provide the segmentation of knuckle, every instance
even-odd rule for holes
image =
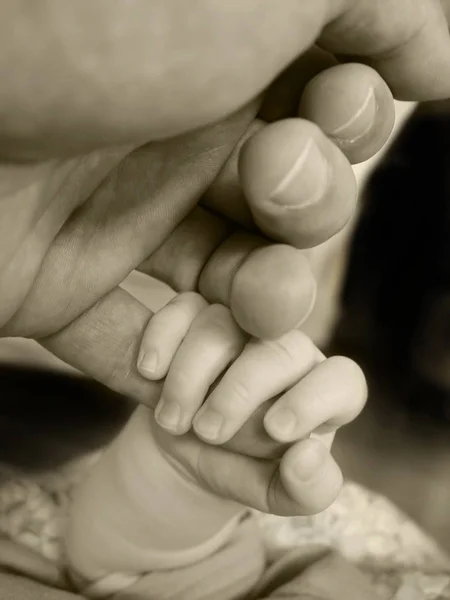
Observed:
[[[232,393],[233,403],[238,403],[247,407],[250,403],[250,392],[247,385],[243,381],[238,380],[233,383]]]
[[[179,395],[186,397],[186,391],[189,390],[192,384],[192,378],[190,374],[183,369],[172,369],[167,376],[164,386],[163,395],[171,399],[176,396],[179,400]]]
[[[245,383],[239,380],[234,380],[227,395],[227,400],[226,405],[221,405],[220,409],[228,418],[235,418],[243,413],[248,413],[253,408],[252,401],[252,396],[248,387]]]
[[[317,350],[313,342],[304,334],[296,329],[276,340],[265,341],[264,344],[268,352],[272,355],[271,358],[284,365],[289,364],[297,365],[301,359],[301,363],[309,362],[313,362],[317,354]]]
[[[223,306],[216,304],[211,304],[203,311],[196,321],[195,328],[200,327],[204,328],[205,326],[209,328],[212,327],[222,328],[225,329],[225,324],[228,319],[227,311],[230,310]]]
[[[170,324],[170,318],[165,311],[159,311],[154,314],[149,321],[146,330],[145,334],[147,339],[152,338],[158,337],[167,333],[168,321]]]
[[[283,340],[274,340],[276,341],[264,342],[266,349],[270,356],[270,359],[278,364],[287,365],[295,364],[297,362],[296,358],[297,358],[290,345]]]
[[[199,318],[198,327],[206,327],[215,331],[224,341],[228,341],[233,348],[237,345],[240,346],[246,341],[246,335],[236,322],[229,308],[219,304],[212,304],[203,312],[201,320]]]

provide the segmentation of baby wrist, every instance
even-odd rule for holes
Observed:
[[[152,571],[180,567],[202,559],[217,550],[231,534],[245,509],[230,501],[219,498],[201,487],[191,478],[183,475],[160,451],[151,433],[151,416],[146,408],[140,407],[131,418],[125,429],[104,454],[76,495],[66,540],[67,555],[74,572],[88,582],[94,582],[115,573],[122,573],[127,577]]]

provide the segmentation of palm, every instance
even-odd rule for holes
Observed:
[[[233,209],[233,201],[240,200],[239,194],[226,193],[218,203],[217,196],[211,198],[216,214],[203,210],[200,223],[197,204],[255,117],[256,106],[251,106],[219,125],[170,141],[149,144],[138,149],[120,149],[93,154],[61,163],[51,163],[22,170],[18,178],[23,182],[25,174],[31,183],[16,189],[4,189],[1,241],[3,261],[0,265],[0,283],[4,308],[0,315],[0,334],[36,338],[66,361],[114,388],[148,402],[158,387],[140,378],[134,367],[140,336],[150,314],[148,310],[118,287],[131,271],[139,267],[180,289],[198,289],[199,277],[214,250],[240,227],[217,213],[249,216],[238,202]],[[234,266],[226,256],[210,270],[206,295],[209,300],[227,303],[226,289],[234,274]],[[288,330],[299,321],[299,309],[295,293],[285,299],[282,286],[274,294],[281,321],[289,314],[294,315]],[[292,290],[291,270],[278,274],[268,267],[267,275],[275,290],[285,281]],[[234,250],[248,253],[262,239],[243,237]],[[252,299],[248,299],[249,310],[259,310]],[[292,248],[292,264],[298,262],[298,253]],[[184,220],[184,230],[176,227]],[[301,277],[296,288],[302,290]]]
[[[75,159],[57,168],[58,182],[54,190],[41,184],[39,177],[45,178],[51,167],[41,167],[33,174],[34,188],[22,189],[19,197],[12,194],[2,200],[2,208],[11,218],[2,218],[1,254],[6,258],[0,265],[0,287],[7,292],[10,302],[0,321],[3,334],[36,337],[49,336],[72,321],[125,279],[127,275],[154,252],[186,215],[191,211],[214,178],[252,118],[252,111],[248,110],[231,121],[229,127],[222,129],[223,135],[215,128],[209,128],[204,135],[195,134],[170,142],[154,143],[128,153],[124,150],[94,155],[82,160]],[[17,233],[17,218],[25,225]],[[181,252],[176,262],[190,258]],[[14,222],[14,229],[8,230],[8,223]]]

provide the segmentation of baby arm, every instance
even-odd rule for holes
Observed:
[[[146,576],[146,598],[161,597],[181,581],[184,588],[190,583],[193,599],[200,579],[208,579],[212,574],[201,565],[222,551],[223,545],[238,537],[245,509],[235,502],[220,498],[200,485],[186,469],[162,449],[160,442],[166,434],[162,432],[156,437],[152,410],[139,406],[122,432],[106,451],[75,495],[71,516],[66,535],[66,550],[69,570],[76,586],[88,597],[105,597],[139,583]],[[237,579],[241,584],[252,586],[259,575],[263,564],[262,548],[257,535],[251,535],[251,561],[241,565],[233,563],[233,576],[224,581],[217,581],[217,592]],[[191,459],[196,460],[194,447]],[[188,599],[192,596],[179,596]]]
[[[187,294],[181,296],[153,318],[143,339],[143,345],[148,345],[159,330],[158,361],[167,374],[166,384],[170,383],[170,374],[179,370],[184,376],[185,398],[195,401],[194,414],[217,378],[225,373],[203,406],[215,395],[218,409],[222,410],[226,399],[234,400],[233,389],[240,389],[239,382],[247,386],[246,403],[239,411],[233,410],[223,438],[226,442],[244,421],[242,430],[257,443],[254,454],[282,458],[278,460],[259,460],[205,442],[191,432],[175,436],[156,425],[151,411],[143,407],[138,408],[123,432],[111,446],[78,492],[67,534],[67,554],[72,573],[86,594],[104,593],[109,588],[130,586],[144,574],[152,573],[153,581],[168,569],[193,573],[209,561],[220,560],[242,530],[243,505],[278,514],[304,514],[325,508],[340,490],[341,474],[325,447],[316,439],[306,439],[310,432],[322,426],[327,433],[350,419],[361,409],[365,395],[365,383],[358,368],[349,360],[325,361],[307,338],[297,331],[276,342],[249,341],[231,318],[229,311],[219,305],[207,307],[197,295]],[[239,551],[233,551],[230,560],[238,562],[227,576],[226,584],[214,570],[204,571],[202,576],[227,589],[230,583],[252,587],[263,567],[262,547],[257,534],[241,536],[241,542],[254,545],[246,560],[239,560]],[[278,440],[259,407],[274,405],[268,414],[278,406],[290,409],[301,423],[292,429],[286,439]],[[272,436],[262,435],[263,421]],[[193,408],[186,401],[182,410]],[[176,376],[174,381],[180,383],[184,380]],[[272,398],[284,392],[277,401]]]

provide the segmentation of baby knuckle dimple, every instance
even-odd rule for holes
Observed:
[[[229,308],[223,305],[217,304],[212,304],[203,312],[203,321],[202,326],[206,325],[220,334],[221,337],[225,340],[229,340],[232,345],[236,342],[240,342],[246,338],[245,334],[236,322]]]
[[[222,411],[226,411],[228,415],[232,416],[239,412],[239,414],[243,411],[247,411],[248,409],[253,408],[252,403],[252,397],[248,386],[242,381],[236,379],[233,383],[229,393],[227,396],[227,404],[222,407]]]
[[[292,350],[290,346],[281,340],[270,341],[264,342],[265,349],[268,354],[270,358],[271,362],[275,362],[284,366],[293,364],[297,362],[295,354]]]
[[[147,343],[152,342],[156,339],[163,337],[163,339],[166,337],[167,329],[172,319],[170,317],[165,311],[161,311],[154,314],[150,320],[147,326],[144,339]]]
[[[286,334],[289,340],[289,344],[291,344],[293,349],[297,354],[302,356],[306,360],[311,361],[319,359],[320,353],[317,347],[311,339],[311,338],[301,331],[296,329]]]
[[[265,341],[264,345],[271,358],[284,366],[289,365],[298,365],[300,360],[304,363],[305,361],[313,360],[315,349],[314,345],[307,336],[296,330],[294,330],[289,333],[276,340]]]

